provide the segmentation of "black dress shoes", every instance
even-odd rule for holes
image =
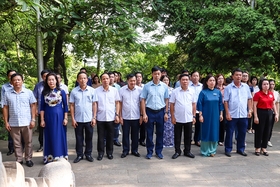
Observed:
[[[117,141],[114,141],[114,145],[119,146],[121,146],[121,143]]]
[[[146,146],[146,143],[144,142],[140,142],[140,145],[144,147]]]
[[[98,154],[97,160],[101,161],[103,158],[103,154]]]
[[[175,159],[179,157],[181,155],[179,153],[175,153],[172,157],[172,159]]]
[[[77,156],[75,160],[74,159],[73,163],[77,163],[84,158],[81,156]]]
[[[7,152],[7,156],[8,156],[14,153],[14,150],[9,150],[9,152]]]
[[[191,158],[195,158],[195,155],[194,155],[190,152],[186,153],[184,155]]]
[[[231,153],[229,152],[225,152],[225,155],[229,157],[231,157]]]
[[[36,152],[42,152],[43,150],[43,146],[41,144],[40,146],[37,150]]]
[[[125,158],[128,154],[129,153],[122,153],[121,158]]]
[[[92,156],[90,155],[86,155],[85,158],[86,156],[86,160],[90,161],[88,162],[93,162],[94,160]]]
[[[22,166],[23,162],[24,161],[22,161],[18,163],[20,163]]]
[[[248,155],[244,152],[237,151],[237,153],[243,156],[247,156]]]
[[[29,160],[27,161],[26,162],[26,166],[31,167],[35,164],[30,160]]]
[[[112,160],[113,159],[113,155],[109,154],[108,156],[107,154],[108,159]]]
[[[140,157],[140,154],[137,152],[132,152],[132,156],[133,155],[137,157]]]

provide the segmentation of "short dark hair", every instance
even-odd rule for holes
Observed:
[[[237,68],[232,71],[232,75],[236,74],[235,73],[235,72],[239,72],[243,73],[243,71],[239,68]]]
[[[137,74],[141,74],[142,78],[143,76],[144,75],[140,72],[136,72],[135,75],[136,77]]]
[[[80,71],[85,70],[87,72],[86,68],[84,67],[82,67],[81,69],[80,67]]]
[[[108,72],[105,72],[100,75],[100,79],[102,80],[102,76],[104,75],[108,75],[108,77],[110,77]]]
[[[156,71],[161,71],[161,68],[157,66],[154,66],[152,69],[152,73]]]
[[[261,92],[262,90],[262,84],[264,81],[268,81],[269,84],[269,80],[265,78],[263,80],[262,78],[259,82],[258,86],[260,90]]]
[[[80,71],[77,75],[77,80],[80,74],[85,74],[87,76],[86,72],[82,72]]]
[[[199,72],[195,70],[196,71],[191,72],[190,76],[191,74],[191,76],[195,73],[197,72],[199,75]]]
[[[115,73],[113,72],[109,72],[107,73],[109,76],[109,78],[111,74],[112,76],[112,73],[115,77]]]
[[[22,74],[18,73],[16,73],[11,76],[11,81],[12,81],[14,77],[19,76],[20,76],[23,81],[23,77]]]
[[[126,77],[128,81],[130,79],[136,76],[135,75],[135,74],[131,73],[130,75],[129,73]]]
[[[189,75],[184,73],[182,74],[180,74],[179,79],[180,80],[184,77],[188,77],[188,79],[190,79]]]
[[[181,74],[189,74],[189,71],[187,70],[182,70]]]
[[[161,68],[161,72],[166,72],[168,74],[167,70],[165,68]]]
[[[46,69],[45,69],[41,71],[41,76],[42,76],[46,73],[50,73],[50,71]]]
[[[9,76],[10,73],[13,72],[18,73],[14,70],[11,69],[7,71],[6,75]]]

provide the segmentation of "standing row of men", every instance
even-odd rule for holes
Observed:
[[[184,155],[193,158],[195,156],[190,152],[191,132],[192,134],[191,125],[197,121],[196,100],[200,89],[199,76],[198,72],[193,72],[191,76],[198,77],[192,79],[191,85],[188,73],[181,74],[179,78],[180,86],[174,90],[169,101],[168,89],[167,85],[160,81],[161,73],[161,69],[156,66],[152,68],[152,80],[142,87],[136,87],[137,75],[131,74],[127,76],[127,85],[119,89],[115,88],[110,80],[110,73],[102,73],[101,78],[102,85],[95,89],[87,85],[88,81],[87,73],[81,71],[77,76],[78,86],[73,89],[69,100],[71,112],[72,125],[75,129],[76,141],[76,148],[77,156],[74,162],[77,163],[85,156],[88,161],[92,162],[92,145],[93,127],[97,124],[98,138],[98,160],[102,160],[105,153],[104,144],[106,144],[106,154],[109,159],[113,159],[114,132],[118,129],[117,125],[122,123],[123,131],[123,148],[122,159],[130,153],[129,132],[131,128],[131,138],[132,142],[131,153],[139,158],[140,154],[138,153],[139,127],[143,122],[145,123],[147,138],[146,143],[147,151],[146,158],[151,160],[155,146],[155,153],[159,160],[163,158],[162,152],[163,146],[163,126],[164,122],[168,117],[168,101],[171,103],[170,108],[172,122],[175,126],[175,153],[172,158],[176,158],[181,155],[180,141],[181,142],[182,127],[184,127]],[[227,131],[225,150],[225,154],[229,156],[232,149],[232,131],[236,125],[238,130],[237,147],[237,152],[245,157],[244,147],[246,131],[243,126],[247,126],[245,118],[250,117],[252,109],[247,107],[250,107],[251,98],[246,86],[241,83],[242,70],[237,69],[232,73],[233,77],[233,82],[226,88],[224,97],[226,113],[229,124]],[[39,103],[40,86],[41,82],[34,88],[34,95]],[[4,116],[5,124],[9,122],[10,111]],[[156,128],[156,144],[153,143],[154,125]],[[40,150],[43,144],[41,135],[39,136]],[[199,145],[199,138],[194,137],[196,144]],[[86,146],[85,151],[83,151],[83,143],[85,140]],[[42,79],[48,72],[42,72]],[[192,85],[197,86],[198,90],[191,88]],[[33,113],[31,122],[34,122]],[[4,107],[8,103],[3,102]],[[143,139],[139,141],[143,143]],[[15,83],[10,85],[17,85]]]

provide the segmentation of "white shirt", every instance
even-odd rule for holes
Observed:
[[[95,89],[98,99],[97,117],[97,121],[106,121],[104,122],[114,121],[115,119],[115,106],[116,108],[115,102],[120,100],[119,94],[117,89],[111,86],[109,86],[109,88],[106,92],[103,87],[104,86],[99,86],[99,87]]]
[[[126,120],[135,120],[140,118],[140,103],[141,99],[140,96],[142,89],[141,87],[137,86],[136,86],[131,90],[129,89],[127,85],[126,85],[122,87],[119,92],[120,96],[120,100],[122,103],[122,118]]]
[[[197,102],[198,98],[199,95],[203,87],[203,84],[199,82],[198,83],[197,85],[193,84],[194,83],[190,81],[189,86],[189,88],[193,89],[195,94],[196,101],[194,102]],[[199,113],[199,111],[196,111],[196,113]]]
[[[193,122],[193,115],[192,110],[193,112],[192,104],[197,102],[194,90],[189,88],[185,91],[180,87],[178,87],[172,91],[171,96],[169,100],[170,103],[174,103],[174,113],[176,120],[176,122],[183,123]]]
[[[64,84],[61,83],[60,86],[61,89],[65,91],[66,95],[70,94],[69,93],[68,87]]]

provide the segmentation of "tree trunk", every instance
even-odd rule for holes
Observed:
[[[64,60],[63,57],[63,53],[62,49],[63,49],[64,36],[65,32],[61,30],[60,30],[57,35],[56,42],[55,41],[54,57],[53,71],[59,73],[60,73],[60,68],[61,70],[60,65],[63,60]]]
[[[104,44],[105,38],[103,37],[100,43],[97,53],[97,68],[96,72],[97,70],[96,74],[99,75],[100,72],[101,60],[102,49]]]

